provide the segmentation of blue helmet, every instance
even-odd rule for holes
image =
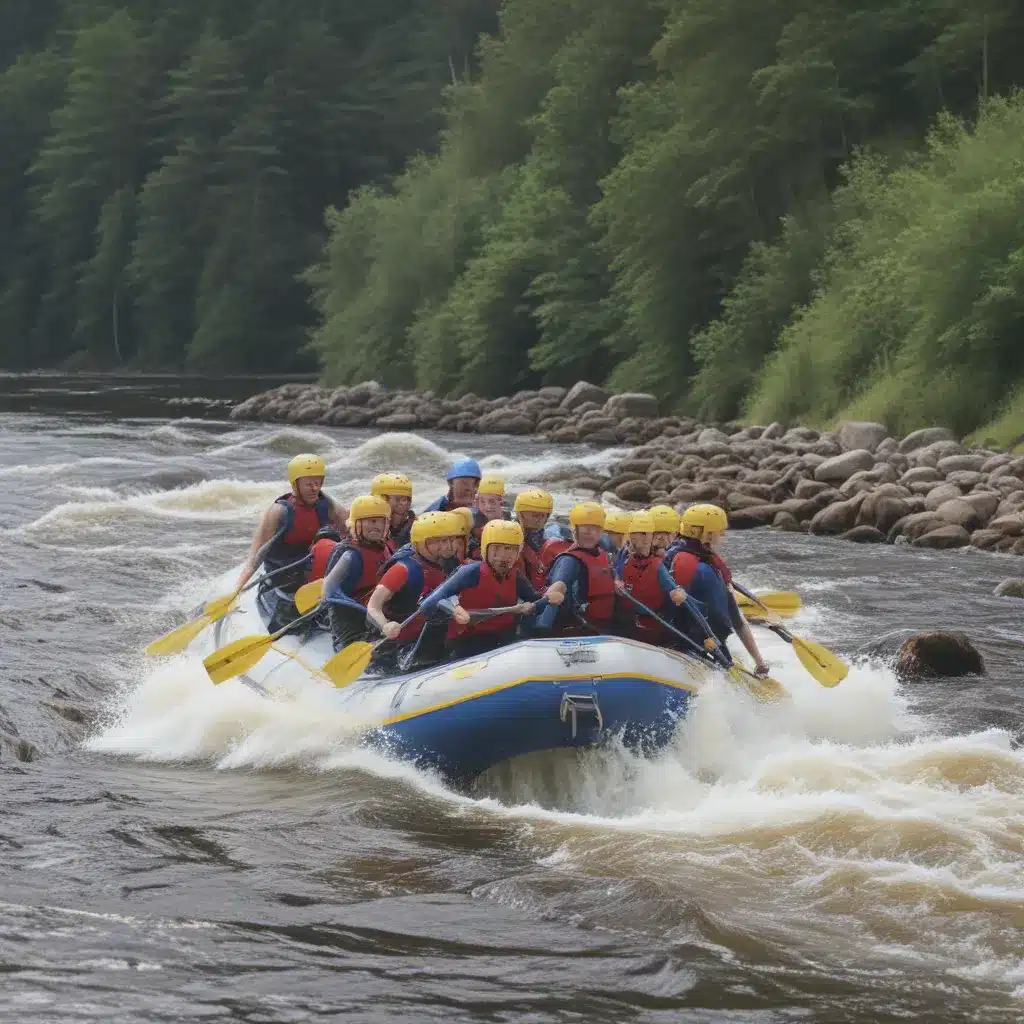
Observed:
[[[482,475],[478,462],[474,459],[460,459],[453,464],[446,474],[446,481],[449,482],[457,478],[470,478],[481,479]]]

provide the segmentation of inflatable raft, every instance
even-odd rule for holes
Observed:
[[[394,676],[364,676],[339,689],[316,671],[334,653],[329,633],[320,629],[281,638],[266,655],[237,681],[271,698],[315,685],[325,686],[367,742],[419,766],[436,769],[453,781],[467,782],[494,765],[524,754],[553,749],[589,747],[616,735],[630,747],[650,754],[668,743],[692,698],[717,670],[694,659],[635,641],[606,636],[523,640],[483,656]],[[249,634],[266,635],[267,616],[252,590],[239,599],[239,606],[194,642],[200,656]]]

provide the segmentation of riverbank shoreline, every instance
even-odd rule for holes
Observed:
[[[490,401],[471,394],[444,400],[431,392],[387,391],[373,382],[332,389],[292,382],[253,396],[232,409],[231,419],[401,430],[434,429],[463,433],[533,436],[554,443],[581,443],[632,448],[606,475],[587,474],[577,484],[630,510],[664,502],[680,509],[695,502],[713,502],[727,510],[732,529],[766,528],[836,537],[859,543],[900,543],[931,549],[973,548],[1024,556],[1024,454],[965,444],[944,427],[926,427],[898,439],[879,423],[843,422],[833,432],[782,425],[703,424],[689,417],[660,415],[656,397],[637,393],[615,394],[582,380],[571,388],[548,387]]]

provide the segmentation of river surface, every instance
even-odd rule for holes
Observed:
[[[328,491],[347,501],[377,472],[394,468],[412,476],[419,508],[441,488],[444,468],[456,454],[472,454],[516,484],[543,483],[564,510],[575,497],[564,486],[581,464],[606,465],[612,453],[508,439],[230,424],[222,406],[187,402],[182,384],[11,379],[0,381],[0,569],[6,582],[0,620],[0,1019],[28,1022],[303,1021],[743,1022],[1020,1021],[1024,1012],[1024,757],[1021,750],[1024,674],[1024,604],[989,596],[1000,579],[1021,573],[1024,563],[1002,556],[863,547],[766,531],[728,536],[725,552],[743,582],[759,588],[799,590],[806,608],[792,625],[855,662],[849,678],[834,691],[818,687],[770,634],[764,649],[794,698],[788,707],[762,707],[724,685],[702,695],[669,751],[644,761],[615,748],[567,757],[541,756],[493,772],[468,794],[357,745],[316,706],[272,704],[235,682],[213,689],[192,657],[147,664],[141,647],[177,622],[242,556],[261,510],[280,492],[287,457],[309,449],[329,461]],[[885,660],[908,632],[943,626],[966,629],[985,655],[987,677],[900,686]]]

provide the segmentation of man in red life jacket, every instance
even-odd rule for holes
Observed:
[[[366,495],[354,498],[349,517],[350,539],[337,545],[329,557],[324,586],[324,597],[329,607],[334,647],[338,650],[350,643],[370,639],[370,631],[366,621],[366,606],[377,584],[382,568],[390,554],[385,545],[390,509],[386,501],[375,496]]]
[[[327,572],[328,562],[333,551],[343,538],[339,531],[332,525],[327,525],[319,530],[310,549],[311,563],[306,573],[305,583],[313,582],[324,578]]]
[[[458,460],[451,466],[446,475],[449,490],[428,506],[425,511],[451,511],[459,507],[471,507],[474,502],[478,485],[483,475],[476,460],[469,458]]]
[[[385,562],[381,577],[368,603],[366,617],[378,626],[384,637],[395,643],[382,645],[373,659],[377,668],[389,668],[395,666],[401,646],[414,642],[426,627],[428,631],[417,653],[418,659],[433,662],[443,657],[443,643],[448,621],[442,620],[438,628],[418,618],[403,628],[402,623],[416,611],[419,603],[444,582],[447,574],[443,564],[452,558],[458,534],[464,523],[456,514],[445,512],[428,512],[418,516],[412,527],[410,544],[400,549]]]
[[[425,600],[421,607],[426,615],[438,609],[448,610],[452,616],[445,643],[449,657],[456,658],[476,656],[501,646],[515,639],[517,615],[531,615],[539,596],[532,586],[515,570],[523,543],[523,529],[518,523],[495,519],[485,525],[481,539],[481,561],[464,564]],[[515,609],[503,614],[474,620],[470,613],[494,608]]]
[[[649,510],[654,520],[655,528],[653,539],[652,554],[663,558],[668,547],[675,541],[680,524],[680,515],[675,509],[666,505],[656,505]]]
[[[625,554],[617,570],[616,588],[620,593],[625,592],[669,622],[673,617],[672,605],[677,607],[685,603],[686,591],[677,585],[659,557],[653,553],[653,535],[655,531],[655,519],[648,510],[632,514],[628,530],[628,545],[624,548]],[[652,617],[640,611],[627,597],[616,602],[616,618],[625,635],[654,645],[671,646],[675,638]]]
[[[484,528],[489,521],[504,519],[504,503],[505,483],[504,478],[496,475],[486,475],[479,482],[472,512],[473,518],[467,550],[468,557],[477,560],[481,559],[480,548],[480,539]]]
[[[306,557],[317,533],[324,525],[333,525],[344,535],[347,509],[322,492],[325,473],[324,459],[311,453],[295,456],[289,463],[288,470],[291,491],[277,499],[263,515],[254,535],[246,561],[236,582],[236,589],[241,589],[262,565],[267,573],[292,565]],[[297,612],[290,597],[304,580],[306,566],[300,565],[293,569],[279,573],[260,586],[259,600],[270,618],[270,628],[279,628],[296,617]]]
[[[546,584],[547,567],[543,563],[540,553],[545,543],[544,530],[553,508],[553,500],[551,494],[541,489],[529,489],[519,493],[515,499],[513,511],[515,518],[523,528],[524,541],[517,569],[536,590],[540,591]]]
[[[391,510],[388,541],[388,546],[392,553],[410,542],[411,527],[417,516],[411,509],[412,499],[412,484],[409,478],[402,474],[385,473],[375,476],[371,482],[370,493],[387,501]]]
[[[751,631],[733,597],[731,571],[714,549],[729,526],[727,515],[721,508],[710,504],[697,504],[684,511],[679,528],[680,537],[667,550],[663,559],[677,584],[688,592],[690,600],[695,602],[720,643],[725,646],[729,636],[734,631],[755,662],[755,673],[760,676],[767,675],[768,669]],[[686,613],[685,608],[680,611],[679,623],[699,644],[704,642],[703,632]]]
[[[605,511],[597,502],[585,502],[575,506],[568,516],[575,540],[567,550],[557,556],[548,575],[547,597],[549,605],[536,619],[537,630],[552,629],[555,633],[576,634],[589,627],[600,632],[612,632],[614,627],[615,591],[613,570],[606,553],[600,545],[605,519]]]

